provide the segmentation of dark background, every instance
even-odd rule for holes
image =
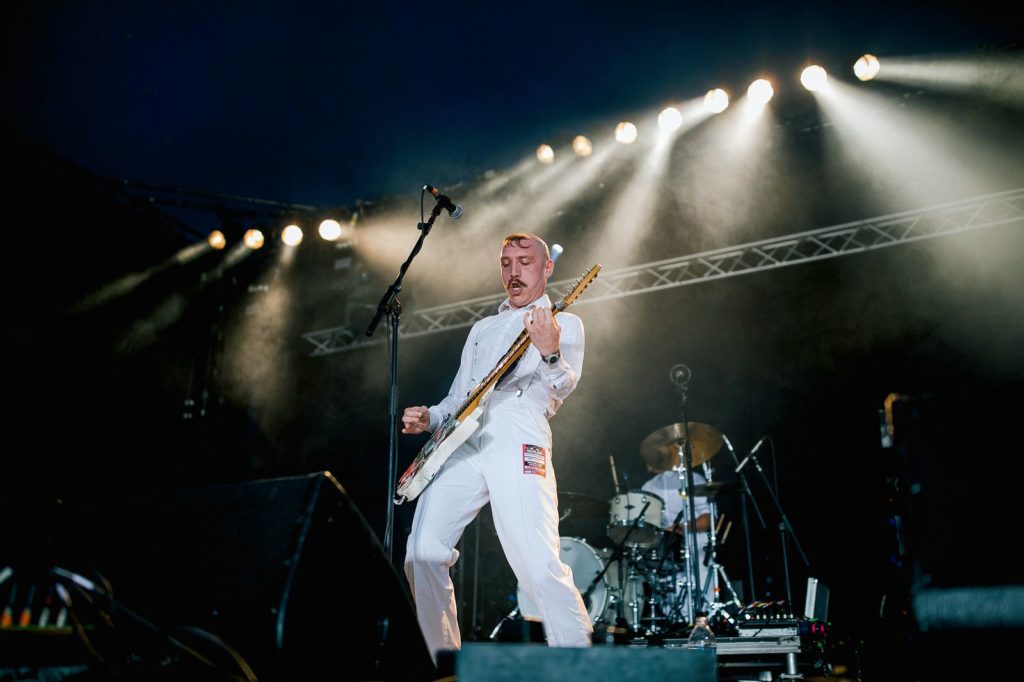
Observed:
[[[609,7],[571,6],[524,12],[469,8],[340,10],[162,10],[140,6],[91,9],[61,4],[14,11],[5,46],[8,230],[8,434],[5,480],[20,505],[2,522],[19,554],[68,563],[77,508],[100,499],[330,470],[381,538],[387,509],[388,361],[385,343],[315,358],[302,333],[348,322],[359,331],[417,237],[414,192],[426,181],[472,196],[487,169],[505,170],[543,139],[657,105],[672,92],[691,96],[723,78],[741,82],[765,63],[794,63],[819,49],[844,67],[866,49],[901,53],[1018,51],[996,12],[910,5],[890,21],[802,8],[741,16],[731,35],[745,53],[693,37],[722,17],[706,9],[691,17],[655,2],[671,21],[638,13],[618,24]],[[682,418],[670,367],[691,367],[686,417],[721,429],[742,457],[763,435],[770,438],[758,454],[809,559],[806,566],[789,542],[789,583],[799,609],[808,575],[831,587],[830,620],[871,656],[888,646],[872,632],[904,627],[907,584],[893,519],[906,505],[898,450],[882,447],[880,412],[887,394],[938,395],[961,409],[931,425],[962,446],[944,478],[949,507],[929,507],[931,525],[980,513],[983,523],[1016,527],[1007,483],[1017,480],[1014,412],[1024,371],[1024,234],[1017,223],[753,274],[574,307],[587,327],[584,379],[553,421],[558,488],[607,501],[613,494],[608,455],[635,489],[647,478],[638,450],[645,436]],[[744,201],[764,208],[728,233],[705,232],[691,204],[660,199],[653,232],[637,235],[633,264],[925,206],[912,173],[891,184],[827,153],[830,128],[803,125],[817,109],[780,93],[781,141],[796,162],[752,183]],[[125,294],[85,308],[81,302],[123,276],[148,270],[199,239],[218,217],[165,211],[110,181],[118,178],[349,209],[371,199],[362,223],[391,229],[374,259],[353,248],[354,268],[335,269],[339,251],[307,237],[290,268],[279,265],[272,247],[221,273],[219,252],[153,271]],[[407,310],[500,291],[497,273],[461,275],[450,259],[481,263],[492,257],[508,223],[462,231],[444,215],[411,270],[403,300]],[[1021,188],[1021,106],[879,86],[882,92],[940,117],[994,155],[987,192]],[[514,605],[515,587],[485,514],[468,532],[457,571],[466,638],[483,638]],[[458,329],[400,342],[400,404],[435,403],[450,385],[466,330]],[[596,182],[549,224],[546,236],[567,246],[555,277],[566,280],[601,255],[602,237],[589,231],[608,210],[607,191]],[[750,526],[752,594],[764,601],[786,597],[779,518],[761,479],[747,470],[768,529]],[[947,540],[964,567],[953,583],[1013,582],[997,567],[1011,561],[1002,547],[972,545],[970,524],[956,522]],[[734,527],[721,557],[732,579],[749,583],[737,495],[720,501]],[[397,509],[395,561],[400,566],[413,506]],[[716,480],[736,480],[724,450],[712,460]],[[400,468],[416,453],[423,439],[402,437]],[[931,198],[931,203],[973,197],[966,184]],[[677,177],[700,171],[684,155],[671,166]],[[548,27],[550,41],[525,39],[538,25]],[[267,45],[283,45],[296,59],[282,58]],[[975,159],[964,159],[964,176],[979,170]],[[686,60],[712,66],[713,78]]]

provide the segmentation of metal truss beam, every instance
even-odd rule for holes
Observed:
[[[581,305],[671,288],[853,254],[941,236],[1007,224],[1024,224],[1024,192],[1023,188],[971,199],[822,228],[791,235],[664,260],[602,273],[590,286],[586,296],[575,305]],[[400,337],[411,338],[469,326],[494,312],[505,295],[492,295],[424,309],[403,316]],[[367,339],[348,325],[306,333],[302,336],[313,346],[313,357],[350,350],[381,342],[380,338]],[[552,292],[569,289],[573,279],[548,284]]]

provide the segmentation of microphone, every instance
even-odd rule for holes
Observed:
[[[755,445],[750,452],[738,466],[735,470],[735,473],[739,473],[741,469],[745,466],[748,461],[753,458],[755,454],[762,444],[767,440],[768,436],[766,435],[761,438]]]
[[[691,377],[691,371],[689,367],[684,364],[677,364],[670,369],[670,380],[678,386],[686,385]]]
[[[611,471],[614,487],[616,494],[620,493],[620,488],[615,465],[613,455],[609,455],[609,458],[611,467]]]
[[[453,220],[459,219],[463,213],[463,209],[461,205],[453,203],[448,196],[444,195],[436,188],[426,184],[423,189],[429,191],[435,198],[437,202],[442,208],[446,209]]]

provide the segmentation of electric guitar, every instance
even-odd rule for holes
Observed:
[[[478,428],[486,404],[498,381],[507,373],[523,354],[532,342],[525,328],[496,365],[477,386],[472,389],[461,406],[437,428],[399,480],[394,499],[396,505],[417,497],[434,477],[453,452]],[[601,264],[595,264],[573,283],[571,290],[558,302],[552,306],[552,312],[556,315],[575,301],[596,277],[601,268]]]

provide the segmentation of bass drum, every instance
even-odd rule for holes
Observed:
[[[560,560],[571,569],[574,584],[583,596],[596,576],[603,570],[607,551],[598,551],[581,539],[572,537],[560,537]],[[613,600],[606,572],[597,583],[589,597],[583,597],[592,624],[596,623],[601,616],[606,613]],[[519,585],[517,589],[517,599],[520,613],[525,620],[542,622],[540,611]],[[617,570],[615,565],[611,565],[607,571]]]

